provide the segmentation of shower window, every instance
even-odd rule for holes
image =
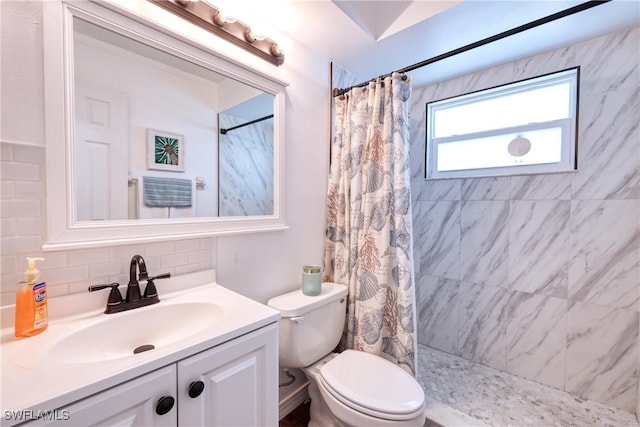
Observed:
[[[579,67],[443,100],[427,104],[427,156],[426,179],[432,179],[563,172],[576,170],[576,142],[577,102]]]

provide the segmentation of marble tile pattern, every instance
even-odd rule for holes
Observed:
[[[569,232],[570,202],[565,200],[555,200],[533,201],[513,200],[511,204],[511,210],[509,222],[509,265],[508,272],[510,289],[562,298],[567,298],[568,288]]]
[[[420,259],[414,261],[416,273],[420,275],[429,275],[444,278],[459,279],[460,245],[460,201],[425,201],[414,204],[413,215],[424,219],[414,226],[414,252],[420,254]]]
[[[593,400],[579,398],[572,394],[511,374],[501,371],[419,344],[418,349],[418,370],[417,379],[424,391],[427,402],[434,401],[440,405],[427,404],[426,412],[427,418],[443,425],[451,426],[578,427],[594,426],[601,427],[639,427],[638,421],[633,413],[614,408]]]
[[[416,282],[416,294],[417,306],[419,311],[418,316],[421,320],[421,327],[418,331],[418,341],[430,343],[438,348],[453,354],[458,354],[458,330],[459,308],[456,302],[459,296],[459,281],[425,275],[418,275]]]
[[[348,70],[340,65],[332,61],[331,66],[332,77],[331,75],[333,89],[334,88],[346,88],[363,82],[363,79]]]
[[[633,413],[640,407],[639,365],[640,361],[640,33],[639,27],[428,86],[413,88],[411,114],[411,151],[415,262],[418,309],[418,342],[433,348],[516,375],[571,393],[576,403],[588,399]],[[448,97],[580,65],[578,171],[570,173],[438,180],[424,180],[426,103]],[[565,425],[620,425],[603,416],[582,424],[578,421]],[[560,398],[553,405],[557,409],[569,398]],[[513,403],[506,396],[503,404]],[[481,404],[474,410],[483,412]]]
[[[269,119],[258,123],[233,130],[224,135],[220,135],[219,158],[219,216],[272,215],[273,209],[273,120]],[[219,114],[220,128],[228,128],[247,122],[229,115]]]

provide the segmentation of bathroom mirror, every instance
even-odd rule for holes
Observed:
[[[282,168],[284,84],[234,63],[152,21],[98,3],[57,1],[44,3],[45,59],[45,115],[46,119],[48,240],[43,249],[58,249],[280,229],[285,227],[280,207],[282,196]]]

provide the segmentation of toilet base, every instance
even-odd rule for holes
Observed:
[[[331,353],[313,365],[302,369],[309,380],[308,393],[311,400],[310,413],[310,419],[308,427],[349,427],[340,421],[331,411],[324,400],[318,387],[316,375],[319,375],[320,368],[335,357],[336,353]]]
[[[308,388],[308,392],[311,400],[310,413],[310,420],[307,427],[351,427],[341,422],[338,418],[336,418],[328,407],[323,399],[315,381],[311,379]]]

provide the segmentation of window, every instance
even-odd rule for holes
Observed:
[[[564,172],[576,170],[577,99],[579,67],[427,104],[427,159],[426,178],[431,179]]]

